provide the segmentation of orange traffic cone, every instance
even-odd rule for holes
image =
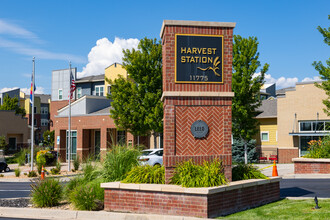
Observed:
[[[42,165],[41,178],[43,181],[45,177],[44,167]]]
[[[276,160],[274,160],[273,170],[272,173],[273,178],[274,177],[278,176],[277,168],[276,164]]]

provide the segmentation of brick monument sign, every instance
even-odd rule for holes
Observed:
[[[231,89],[232,77],[232,43],[234,23],[220,22],[205,22],[187,21],[165,20],[161,30],[161,35],[163,47],[163,93],[162,98],[164,105],[164,162],[166,183],[173,174],[174,166],[179,162],[191,159],[196,162],[201,163],[205,160],[221,159],[223,163],[227,179],[231,181],[231,165],[232,161],[231,144],[231,132],[232,122],[231,109],[233,93]]]

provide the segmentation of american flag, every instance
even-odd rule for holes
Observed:
[[[76,87],[75,81],[71,71],[70,69],[70,83],[71,81],[70,86],[70,97],[68,98],[72,99],[73,97],[73,92],[75,91]]]

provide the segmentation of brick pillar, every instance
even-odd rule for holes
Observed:
[[[172,175],[174,167],[178,162],[191,159],[196,162],[201,163],[205,160],[210,160],[219,159],[223,161],[225,175],[230,182],[231,180],[231,128],[232,124],[231,119],[231,108],[233,93],[231,89],[232,67],[232,45],[233,29],[236,23],[212,22],[180,21],[164,20],[161,33],[163,47],[163,93],[162,98],[164,105],[164,156],[165,176],[167,184]],[[201,137],[196,137],[196,132],[201,127],[192,127],[194,122],[202,120],[206,124],[202,129],[207,127],[208,133]]]

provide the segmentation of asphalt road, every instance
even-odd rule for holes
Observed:
[[[330,198],[330,179],[282,179],[280,183],[280,187],[281,191],[280,190],[281,197],[312,197],[316,196],[320,198]],[[31,182],[0,182],[0,198],[12,198],[25,197],[29,197],[31,188],[30,186]]]
[[[330,179],[282,179],[280,183],[280,189],[281,189],[280,193],[281,197],[314,197],[316,196],[320,198],[330,198]]]
[[[31,188],[30,185],[32,183],[28,182],[0,182],[0,199],[3,198],[12,198],[25,197],[29,197]]]

